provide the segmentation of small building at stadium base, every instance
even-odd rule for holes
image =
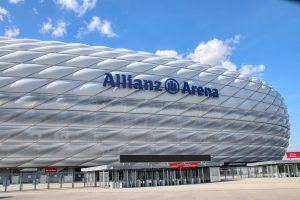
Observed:
[[[146,164],[142,163],[128,164],[108,165],[86,168],[82,168],[81,171],[86,173],[87,186],[97,186],[106,188],[137,187],[165,186],[178,185],[196,184],[220,181],[220,167],[224,163],[200,162],[189,162],[187,163],[150,163]]]

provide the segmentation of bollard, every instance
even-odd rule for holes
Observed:
[[[60,179],[59,177],[60,183],[60,188],[62,188],[63,177],[62,174],[59,175]]]
[[[47,189],[50,189],[50,176],[48,172],[47,175]]]
[[[83,176],[84,185],[84,189],[86,186],[86,173],[83,174],[84,178]]]
[[[37,174],[35,172],[34,179],[34,190],[36,190],[37,180]]]
[[[19,191],[22,191],[23,184],[22,181],[22,173],[20,173],[19,178],[19,185],[20,183],[19,187]]]
[[[8,180],[7,176],[5,179],[5,192],[7,192]]]
[[[74,178],[75,180],[74,176],[74,172],[72,172],[72,188],[74,188]]]

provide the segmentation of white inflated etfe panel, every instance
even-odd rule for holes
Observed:
[[[70,47],[66,47],[61,45],[60,46],[54,45],[52,46],[46,46],[34,48],[30,49],[33,51],[42,52],[54,53],[58,53],[58,52],[70,49]]]
[[[260,111],[264,111],[271,105],[266,103],[261,102],[260,103],[256,105],[253,109],[253,110]]]
[[[59,65],[61,63],[71,59],[75,57],[70,55],[64,54],[50,53],[43,56],[37,58],[31,61],[34,63],[38,64],[53,65]]]
[[[121,59],[133,61],[141,61],[146,59],[150,57],[148,54],[131,54],[127,55],[120,56],[117,58]]]
[[[192,61],[188,60],[175,60],[177,61],[173,61],[166,63],[166,65],[171,66],[183,68],[192,64],[194,64]]]
[[[99,77],[105,74],[106,71],[104,70],[97,69],[93,69],[83,68],[85,69],[81,69],[72,74],[67,77],[69,79],[80,80],[85,81],[89,81]]]
[[[239,72],[233,71],[225,71],[223,74],[223,75],[232,77],[237,78],[239,74],[237,73]]]
[[[239,106],[239,105],[245,101],[245,100],[241,98],[236,98],[232,97],[228,99],[220,105],[223,105],[221,106],[235,108]]]
[[[170,57],[165,57],[153,56],[155,57],[147,58],[144,60],[143,61],[143,62],[156,64],[158,65],[162,65],[175,60],[177,59]]]
[[[152,69],[148,71],[148,73],[158,75],[164,75],[166,76],[178,70],[177,68],[164,65],[159,65],[157,66]]]
[[[135,92],[134,90],[124,89],[117,88],[115,87],[116,88],[111,88],[104,90],[99,94],[97,95],[112,97],[124,97],[129,95],[130,94]]]
[[[32,108],[44,102],[46,100],[41,99],[38,97],[30,95],[29,95],[16,99],[18,100],[8,102],[7,104],[2,107],[9,108]]]
[[[274,96],[268,95],[263,99],[263,103],[264,102],[271,104],[274,102],[275,98]]]
[[[198,76],[199,79],[197,80],[202,81],[207,81],[208,82],[214,80],[216,78],[217,78],[218,75],[210,73],[205,72],[201,72]]]
[[[264,93],[257,92],[253,93],[250,97],[250,99],[258,101],[262,101],[265,97],[266,95]]]
[[[78,69],[74,67],[58,66],[52,66],[38,73],[38,77],[43,78],[48,78],[57,79],[61,77],[65,76],[72,73],[73,72],[77,71]]]
[[[226,85],[235,80],[234,79],[234,78],[222,75],[221,76],[217,76],[219,77],[212,82],[214,82],[220,84]]]
[[[2,90],[2,87],[11,83],[17,80],[17,78],[13,77],[0,77],[0,86]]]
[[[5,50],[0,48],[0,56],[3,56],[11,53],[15,51],[11,50]]]
[[[241,79],[233,79],[235,80],[228,84],[231,86],[242,88],[246,87],[244,86],[246,85],[250,82],[249,81]]]
[[[239,74],[238,77],[239,79],[250,80],[249,76],[246,74]],[[253,80],[253,82],[258,82],[256,80],[258,79],[254,78],[252,79],[251,80]]]
[[[69,49],[61,52],[59,53],[67,54],[82,55],[86,55],[86,56],[91,54],[99,52],[96,49],[92,48],[78,48],[76,49]]]
[[[242,89],[240,90],[233,96],[241,98],[246,99],[254,93],[252,90]]]
[[[204,71],[208,69],[210,66],[211,68],[211,66],[200,64],[193,64],[186,67],[189,69],[191,69],[199,71]]]
[[[25,78],[18,80],[10,85],[5,87],[5,88],[7,91],[18,92],[29,92],[34,90],[48,83],[49,81],[46,79],[40,79],[28,78]]]
[[[73,89],[73,90],[68,92],[68,94],[79,95],[83,95],[92,96],[98,94],[100,92],[105,90],[106,88],[101,85],[103,84],[96,82],[88,82],[78,88]]]
[[[184,60],[142,52],[136,52],[125,49],[116,49],[103,46],[91,46],[82,44],[26,39],[0,38],[0,168],[21,167],[44,167],[48,166],[67,167],[106,165],[119,163],[119,154],[184,154],[211,155],[214,162],[251,162],[282,159],[288,144],[290,125],[286,106],[284,100],[278,92],[259,78],[253,78],[235,71],[228,71],[224,68],[197,63],[190,60]],[[111,73],[115,82],[118,75],[131,75],[132,80],[136,79],[152,81],[161,81],[161,91],[146,90],[130,88],[102,86],[107,73]],[[168,93],[165,88],[165,82],[169,77],[177,80],[181,87],[185,81],[191,86],[217,88],[219,97],[199,96],[197,92],[189,94],[180,90],[175,94]]]
[[[243,102],[239,107],[240,108],[248,109],[248,110],[253,108],[253,107],[259,103],[259,102],[251,100],[247,100]]]
[[[248,83],[244,88],[255,91],[261,86],[261,84],[253,82],[248,82]]]
[[[189,78],[194,77],[194,76],[196,72],[196,71],[188,69],[181,69],[176,72],[171,74],[170,76],[175,77],[177,77],[189,79]]]
[[[205,71],[212,73],[218,74],[222,74],[226,71],[227,71],[225,68],[221,67],[213,67],[209,68]]]
[[[16,65],[15,63],[4,62],[0,62],[0,71],[7,69]]]
[[[221,93],[227,96],[232,96],[240,90],[240,88],[233,87],[229,86],[226,86],[220,90],[220,94]]]
[[[11,53],[0,57],[0,62],[7,62],[18,63],[22,63],[33,59],[41,56],[45,54],[40,52],[22,51],[16,51]]]
[[[47,68],[48,67],[44,65],[30,64],[19,64],[17,65],[16,65],[7,69],[2,72],[4,76],[12,76],[25,77],[37,72],[38,72]]]
[[[56,80],[48,84],[42,88],[36,91],[40,93],[42,92],[56,94],[63,93],[70,90],[74,88],[80,84],[80,82],[74,82],[66,80]]]
[[[95,57],[83,56],[79,56],[77,57],[67,61],[66,62],[64,65],[68,66],[72,66],[77,67],[84,68],[91,65],[98,63],[104,60],[104,59],[99,58]]]
[[[39,46],[38,44],[26,43],[18,43],[16,44],[9,44],[5,46],[3,46],[3,48],[15,50],[26,50],[34,48]]]
[[[108,69],[113,70],[118,69],[131,63],[130,61],[114,59],[107,59],[103,61],[98,63],[99,64],[96,64],[90,67],[96,68],[103,69]]]
[[[132,77],[135,79],[147,80],[156,81],[162,78],[160,77],[162,76],[151,75],[143,74],[139,74],[139,75]]]
[[[146,63],[139,62],[136,62],[132,63],[126,66],[126,68],[125,66],[123,70],[125,71],[140,72],[146,72],[144,71],[151,69],[152,67],[153,69],[155,65]]]
[[[132,93],[129,97],[131,98],[144,100],[143,99],[151,100],[149,99],[155,99],[155,98],[160,96],[163,93],[161,92],[154,92],[156,93],[149,91],[137,91],[139,90],[132,92]]]

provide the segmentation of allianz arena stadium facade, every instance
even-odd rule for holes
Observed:
[[[0,168],[18,167],[18,168],[51,166],[82,167],[95,166],[118,163],[120,155],[210,155],[212,161],[231,163],[261,161],[282,159],[288,146],[289,134],[289,125],[287,109],[280,94],[258,78],[252,78],[223,68],[200,64],[192,61],[154,55],[149,53],[72,43],[71,44],[54,41],[42,41],[30,39],[20,39],[0,38]]]

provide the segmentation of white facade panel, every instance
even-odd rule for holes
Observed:
[[[90,166],[117,163],[120,154],[210,154],[214,162],[249,162],[281,159],[288,145],[289,133],[289,121],[286,107],[280,94],[258,78],[253,78],[220,68],[184,60],[155,55],[143,52],[135,52],[123,49],[116,49],[100,46],[91,46],[80,44],[68,44],[63,42],[0,38],[0,167]],[[136,89],[134,84],[131,89],[120,86],[103,86],[107,72],[116,80],[120,74],[133,79],[138,79],[161,83],[158,91],[150,90]],[[169,94],[165,85],[169,78],[176,79],[181,89],[186,82],[194,87],[194,94],[182,93],[182,89],[176,94]],[[218,89],[219,97],[198,96],[199,86]]]

